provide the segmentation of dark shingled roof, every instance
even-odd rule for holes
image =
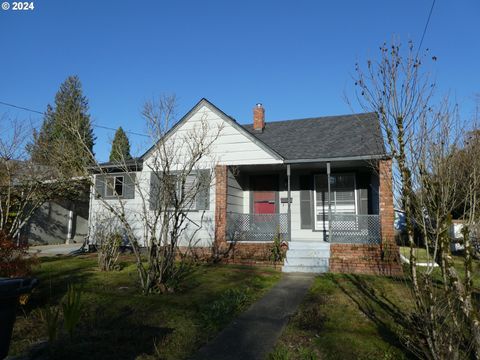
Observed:
[[[375,112],[349,115],[333,116],[292,120],[267,122],[263,132],[254,131],[252,124],[242,126],[248,131],[287,160],[330,158],[353,157],[359,156],[382,155],[386,154],[378,118]]]
[[[132,170],[133,171],[141,171],[143,166],[143,158],[134,158],[132,159],[123,161],[115,162],[109,162],[111,161],[101,163],[90,167],[90,171],[94,172],[99,172],[101,168],[107,172],[123,172]]]

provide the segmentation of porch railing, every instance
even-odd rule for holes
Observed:
[[[227,213],[227,227],[226,231],[227,235],[227,240],[232,241],[273,241],[276,235],[279,235],[281,241],[288,241],[288,214],[255,214],[233,213]]]
[[[381,240],[381,234],[380,219],[379,215],[348,215],[332,214],[331,219],[329,242],[334,243],[374,244],[380,244]]]

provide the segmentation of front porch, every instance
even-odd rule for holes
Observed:
[[[227,212],[227,224],[226,239],[230,242],[273,242],[276,236],[281,241],[289,241],[288,217],[287,213],[262,214],[248,213],[241,213]]]
[[[226,240],[232,242],[272,242],[276,237],[281,241],[290,241],[296,238],[291,238],[289,228],[288,213],[268,214],[227,212],[227,221]],[[330,243],[372,244],[377,245],[381,243],[380,215],[354,215],[333,213],[330,217],[330,228],[325,237],[321,236],[311,241],[326,241]]]
[[[339,163],[316,163],[297,165],[264,165],[227,167],[226,206],[226,242],[272,242],[276,237],[283,241],[308,240],[313,241],[335,243],[379,244],[381,240],[381,224],[379,210],[379,177],[372,165],[364,161],[351,161]]]
[[[393,237],[393,199],[391,189],[391,172],[389,159],[375,162],[357,161],[320,162],[304,164],[217,166],[217,191],[216,208],[217,232],[216,240],[236,249],[259,248],[265,253],[276,238],[288,246],[287,256],[283,270],[315,272],[335,271],[340,272],[346,263],[351,273],[352,267],[365,267],[350,257],[345,262],[342,256],[358,253],[369,266],[383,261],[383,249],[387,243],[394,246]],[[224,182],[218,180],[222,177]]]

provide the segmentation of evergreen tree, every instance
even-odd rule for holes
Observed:
[[[82,87],[78,76],[69,76],[61,85],[55,97],[55,107],[48,105],[40,131],[34,134],[34,141],[28,147],[32,160],[38,163],[55,167],[62,173],[66,175],[78,175],[86,165],[92,163],[93,145],[95,140],[88,111],[88,101],[82,92]]]
[[[47,109],[45,113],[43,122],[40,131],[34,130],[33,135],[33,143],[27,145],[27,151],[30,153],[32,161],[39,164],[48,165],[50,161],[48,155],[52,153],[53,141],[53,133],[52,129],[54,124],[54,120],[53,109],[50,105],[47,105]]]
[[[112,146],[109,159],[110,162],[120,162],[124,160],[128,160],[132,158],[130,151],[130,145],[129,140],[127,136],[122,127],[119,127],[115,133],[114,140],[113,138]]]

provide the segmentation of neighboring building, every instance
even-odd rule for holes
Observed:
[[[88,231],[89,198],[89,194],[85,193],[83,197],[74,201],[63,199],[64,200],[50,201],[45,203],[35,212],[24,230],[23,235],[27,238],[30,245],[43,245],[81,243],[85,241]]]
[[[215,169],[203,169],[214,174],[214,184],[188,216],[192,223],[198,223],[202,215],[204,224],[197,234],[197,246],[206,247],[216,246],[226,248],[233,243],[232,257],[263,258],[268,253],[275,235],[279,235],[289,245],[283,271],[332,272],[355,272],[395,274],[401,272],[394,240],[394,218],[391,171],[391,161],[385,150],[377,116],[371,113],[270,122],[265,122],[265,111],[261,104],[255,105],[253,124],[241,125],[207,100],[203,99],[172,128],[168,136],[174,136],[177,132],[190,128],[204,118],[214,127],[221,125],[223,129],[212,150],[216,163]],[[107,181],[118,183],[126,208],[131,210],[131,223],[135,224],[135,215],[142,202],[129,178],[133,175],[146,186],[150,186],[150,165],[153,147],[140,158],[130,163],[127,175],[114,164],[103,164],[109,174],[95,175],[95,187],[91,197],[90,235],[107,212],[97,196],[109,197],[104,186]],[[138,237],[142,237],[142,229],[138,228]]]
[[[83,243],[88,231],[89,197],[88,179],[78,178],[71,178],[69,184],[75,184],[75,192],[72,187],[71,199],[67,199],[64,195],[59,195],[56,199],[46,202],[36,209],[21,230],[20,237],[31,245],[46,245],[68,243]],[[11,190],[16,188],[20,189],[25,183],[36,182],[55,183],[55,169],[48,166],[36,164],[30,161],[9,160],[10,174],[13,180],[12,183],[5,183],[3,191],[8,192],[13,196]],[[24,199],[29,199],[29,196],[33,195],[34,191],[29,194],[27,189],[28,196]],[[13,193],[19,193],[19,191]]]

